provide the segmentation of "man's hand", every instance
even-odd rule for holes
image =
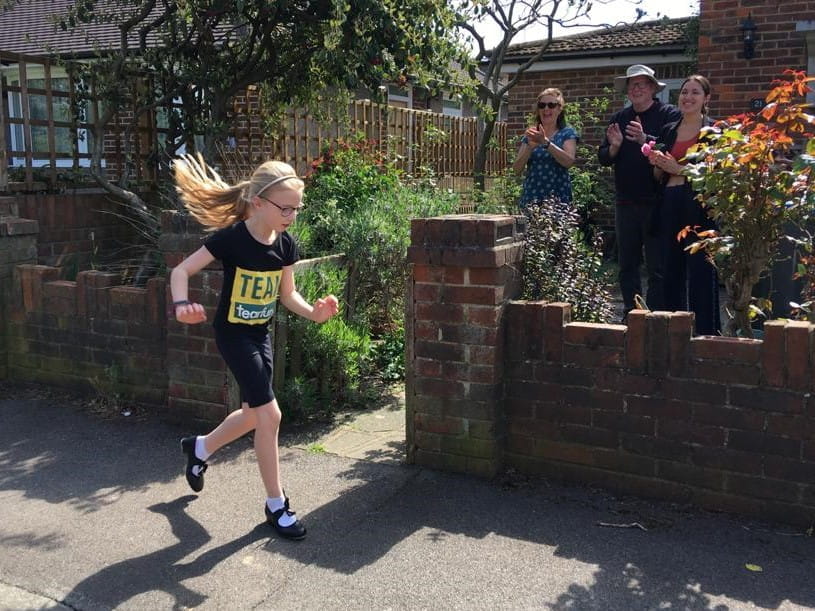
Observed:
[[[646,139],[646,134],[644,133],[642,125],[638,116],[627,124],[625,129],[626,133],[625,135],[626,139],[633,141],[641,145],[645,143]]]
[[[608,126],[606,133],[606,137],[610,145],[616,149],[617,149],[622,145],[623,141],[623,135],[617,123],[613,123]]]

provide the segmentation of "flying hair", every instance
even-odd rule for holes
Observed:
[[[245,180],[235,185],[228,185],[215,170],[207,165],[200,153],[193,155],[185,155],[175,161],[173,166],[177,191],[186,208],[195,219],[210,231],[229,226],[250,216],[252,200],[265,190],[279,185],[294,189],[303,190],[304,184],[291,166],[281,161],[272,160],[264,163],[256,169],[249,180]]]

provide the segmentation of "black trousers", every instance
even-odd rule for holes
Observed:
[[[696,333],[702,335],[717,335],[721,331],[718,277],[717,270],[709,261],[705,252],[701,251],[691,255],[684,249],[698,239],[693,233],[681,240],[677,240],[677,235],[684,227],[689,226],[702,230],[715,229],[715,224],[707,215],[691,189],[686,184],[666,188],[660,216],[664,241],[665,289],[664,306],[667,311],[689,311],[695,314]]]
[[[664,246],[659,234],[658,210],[660,206],[656,203],[624,203],[618,202],[615,208],[615,224],[618,254],[619,272],[619,282],[626,314],[635,307],[634,295],[644,296],[641,278],[641,268],[644,257],[647,279],[647,290],[646,303],[651,310],[663,310],[663,266]]]

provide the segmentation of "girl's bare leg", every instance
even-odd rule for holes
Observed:
[[[256,415],[256,424],[254,438],[254,446],[261,476],[268,497],[273,498],[284,497],[280,479],[278,440],[278,434],[282,415],[276,399],[271,402],[253,409]]]
[[[235,440],[257,427],[257,418],[255,412],[256,408],[249,408],[247,403],[241,403],[241,409],[231,412],[218,426],[205,436],[204,441],[205,447],[208,454],[212,454],[222,447]]]

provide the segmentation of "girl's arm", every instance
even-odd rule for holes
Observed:
[[[287,309],[300,316],[315,322],[321,323],[326,321],[338,312],[338,301],[335,296],[330,295],[316,300],[313,305],[308,304],[296,289],[292,266],[283,267],[280,290],[280,301]]]
[[[188,290],[189,278],[197,273],[213,261],[215,257],[203,246],[186,258],[172,270],[170,277],[170,287],[173,303],[184,302],[174,306],[176,319],[180,322],[188,324],[200,323],[206,321],[206,313],[202,304],[188,302]]]

